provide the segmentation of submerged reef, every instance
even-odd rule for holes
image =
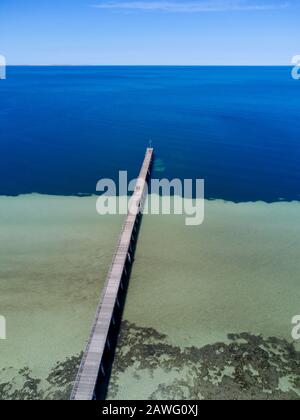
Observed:
[[[123,321],[108,393],[108,399],[141,398],[155,399],[208,400],[266,400],[270,399],[289,400],[300,400],[300,354],[292,344],[283,339],[272,337],[268,338],[247,333],[228,334],[228,341],[207,345],[201,348],[193,347],[178,347],[170,344],[167,336],[151,328],[145,328]],[[7,368],[0,370],[0,400],[68,400],[83,354],[79,354],[56,364],[51,370],[46,378],[38,378],[27,366],[22,369]],[[134,395],[124,394],[129,392],[133,382],[139,385],[133,389]],[[141,395],[136,395],[136,389],[141,390]]]
[[[0,400],[69,400],[75,378],[82,358],[82,354],[78,354],[80,355],[68,358],[65,361],[59,362],[53,367],[46,378],[37,378],[28,367],[18,370],[11,368],[5,368],[0,371]]]
[[[266,338],[248,333],[229,334],[227,343],[222,342],[208,345],[201,348],[193,347],[180,348],[170,344],[167,336],[162,334],[151,328],[143,328],[126,321],[123,322],[108,395],[109,399],[119,398],[122,391],[122,381],[128,376],[126,384],[130,383],[128,377],[138,382],[142,389],[144,379],[151,377],[148,399],[180,399],[233,400],[300,399],[300,352],[296,351],[294,345],[283,339],[273,337]]]

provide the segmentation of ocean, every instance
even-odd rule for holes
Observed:
[[[96,211],[96,183],[101,178],[117,179],[119,170],[128,170],[129,177],[136,178],[150,138],[155,149],[154,178],[205,178],[205,219],[203,225],[194,227],[184,225],[184,216],[144,216],[108,393],[108,399],[300,399],[300,342],[292,337],[292,318],[300,312],[299,260],[300,242],[300,82],[292,79],[290,67],[9,67],[6,81],[0,81],[0,313],[7,320],[7,340],[0,340],[0,399],[68,399],[122,224],[122,216],[99,216]]]
[[[93,194],[99,178],[117,178],[118,170],[127,170],[133,179],[137,174],[145,148],[151,139],[156,152],[158,174],[170,179],[204,178],[206,182],[206,199],[222,199],[235,202],[293,200],[299,200],[300,172],[299,168],[300,152],[299,142],[300,122],[300,83],[292,79],[290,67],[8,67],[7,79],[0,84],[1,101],[0,106],[0,195],[15,195],[31,193],[62,195]]]

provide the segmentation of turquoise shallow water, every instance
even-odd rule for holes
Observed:
[[[186,227],[182,216],[144,216],[136,259],[130,284],[122,331],[108,397],[114,399],[271,399],[300,398],[300,343],[292,340],[292,317],[299,312],[300,292],[299,279],[300,265],[298,256],[300,247],[300,204],[296,202],[268,204],[262,203],[235,204],[221,201],[212,201],[205,204],[206,214],[204,224],[198,227]]]
[[[79,198],[32,195],[15,198],[0,197],[0,314],[7,318],[7,337],[5,341],[0,340],[0,399],[38,399],[69,398],[72,385],[91,325],[121,226],[122,218],[117,216],[100,218],[96,212],[96,198]]]
[[[264,398],[299,398],[300,358],[300,343],[292,341],[290,319],[299,312],[300,291],[299,284],[300,214],[298,202],[269,204],[261,203],[235,204],[218,200],[206,203],[205,223],[198,227],[186,227],[183,216],[145,216],[143,222],[123,320],[122,332],[117,351],[108,397],[124,399],[137,398]],[[0,398],[57,399],[68,398],[85,344],[121,225],[122,216],[99,217],[96,213],[96,198],[57,197],[34,195],[12,198],[0,197],[1,230],[0,259],[0,313],[7,318],[8,336],[6,341],[1,341],[0,382]]]

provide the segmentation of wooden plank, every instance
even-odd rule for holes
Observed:
[[[130,247],[132,240],[134,229],[138,216],[135,210],[143,205],[143,201],[147,192],[147,178],[150,173],[153,156],[154,148],[147,148],[144,160],[131,201],[132,205],[124,222],[117,246],[100,301],[87,345],[75,383],[71,397],[72,400],[93,400],[94,396],[96,385],[101,367],[103,356],[107,341],[112,319],[116,305],[126,261],[130,252]]]

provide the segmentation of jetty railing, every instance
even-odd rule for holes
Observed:
[[[71,400],[101,400],[105,399],[111,371],[126,297],[127,289],[134,257],[142,215],[142,209],[148,192],[147,183],[150,177],[154,151],[153,148],[147,148],[144,160],[131,200],[128,214],[124,222],[113,259],[105,284],[89,338],[75,382],[71,396]]]

